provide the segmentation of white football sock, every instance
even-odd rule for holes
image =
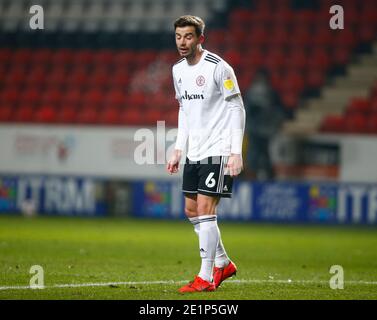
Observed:
[[[219,239],[219,230],[217,226],[217,222],[216,215],[205,215],[197,217],[200,225],[199,232],[199,238],[200,254],[202,261],[201,268],[198,276],[205,280],[212,282],[213,278],[213,268],[215,260],[216,254],[216,249],[218,245]]]
[[[219,239],[218,244],[216,249],[215,266],[219,268],[223,268],[227,266],[228,265],[230,261],[229,257],[228,257],[222,242],[220,231],[219,232]]]
[[[222,242],[220,230],[218,230],[219,234],[219,239],[218,244],[216,249],[215,266],[219,268],[223,268],[227,266],[229,264],[230,260],[226,252]],[[195,233],[199,236],[200,225],[199,218],[197,217],[193,217],[188,220],[193,224]]]
[[[189,221],[193,224],[195,233],[199,236],[199,233],[200,225],[198,217],[192,217],[194,218],[189,218]]]

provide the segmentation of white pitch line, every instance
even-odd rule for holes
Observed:
[[[131,281],[125,282],[113,282],[91,283],[62,284],[56,284],[48,286],[44,286],[43,289],[64,288],[96,287],[101,287],[123,285],[160,285],[167,284],[172,285],[185,283],[190,280],[186,280],[176,281],[171,280],[169,281],[143,281],[135,282]],[[239,280],[229,280],[225,283],[241,284],[256,283],[256,284],[267,283],[275,283],[292,285],[293,284],[328,284],[330,281],[320,280],[277,280],[245,279]],[[350,280],[348,281],[344,281],[344,285],[377,285],[377,281]],[[41,289],[43,288],[33,288],[29,286],[1,286],[0,291],[11,290]]]

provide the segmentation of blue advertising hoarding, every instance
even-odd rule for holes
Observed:
[[[359,224],[377,225],[377,184],[317,183],[268,182],[260,183],[245,181],[236,181],[232,199],[222,199],[218,208],[219,219],[240,221],[283,222]],[[110,181],[87,177],[43,176],[12,176],[2,175],[0,179],[0,213],[4,213],[79,216],[98,216],[111,215],[111,208],[117,200],[107,194],[109,190]],[[172,181],[147,181],[141,180],[127,183],[130,190],[130,207],[129,212],[134,216],[139,217],[184,219],[184,200],[181,190],[181,182],[176,180]]]
[[[237,182],[234,186],[233,198],[221,200],[218,210],[219,217],[226,220],[236,220],[278,222],[330,223],[377,224],[377,185],[373,184],[297,183],[286,183],[282,182],[268,183]],[[132,210],[135,215],[141,217],[184,218],[184,201],[181,191],[181,183],[161,181],[139,181],[132,184],[133,194],[133,206]]]
[[[22,213],[28,215],[39,214],[64,215],[73,216],[77,215],[84,216],[101,216],[106,214],[107,210],[107,205],[103,190],[104,184],[102,181],[90,178],[49,176],[0,176],[0,213]]]

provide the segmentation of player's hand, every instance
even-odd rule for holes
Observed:
[[[227,168],[230,176],[233,177],[234,177],[240,174],[243,169],[243,163],[242,156],[239,154],[231,154],[228,160],[226,168]]]
[[[174,174],[172,173],[177,173],[179,169],[179,165],[181,158],[181,150],[174,150],[174,151],[167,164],[166,168],[170,175]]]

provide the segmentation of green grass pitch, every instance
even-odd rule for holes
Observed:
[[[191,280],[199,270],[200,262],[197,239],[191,224],[186,221],[145,220],[139,219],[42,217],[28,218],[2,215],[0,219],[0,299],[161,299],[242,300],[265,299],[377,299],[377,230],[371,227],[287,225],[219,222],[223,240],[229,255],[236,263],[239,269],[236,277],[225,282],[216,292],[188,294],[182,295],[176,291],[187,280]],[[41,265],[44,271],[44,289],[26,289],[32,276],[29,272],[32,265]],[[329,283],[332,276],[329,272],[331,265],[342,265],[344,272],[344,289],[331,290]],[[66,284],[78,284],[70,287]]]

